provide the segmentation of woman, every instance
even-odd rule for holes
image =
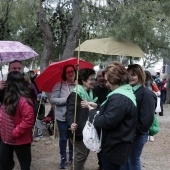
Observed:
[[[94,122],[95,127],[102,129],[102,144],[101,149],[102,165],[104,170],[120,170],[121,166],[122,165],[126,164],[130,151],[134,137],[135,133],[137,119],[136,108],[136,99],[133,93],[132,88],[129,84],[129,74],[125,68],[122,64],[117,62],[113,62],[113,63],[108,65],[104,72],[105,79],[108,87],[110,87],[111,91],[108,95],[106,101],[103,102],[100,108],[100,114],[96,115]],[[90,115],[90,119],[93,118],[96,113],[95,109],[89,105]]]
[[[72,163],[72,155],[73,151],[72,145],[70,141],[69,136],[70,136],[69,133],[72,133],[68,130],[68,126],[66,122],[66,116],[65,118],[66,108],[66,104],[67,98],[75,86],[76,71],[73,65],[66,65],[63,69],[62,78],[62,82],[57,83],[53,88],[51,95],[51,99],[50,100],[51,104],[55,105],[55,118],[56,118],[60,136],[59,143],[61,159],[60,166],[61,169],[65,169],[66,168],[67,156],[66,152],[67,144],[67,140],[69,143],[69,163]]]
[[[6,169],[10,169],[9,164],[12,160],[10,160],[12,154],[13,156],[13,151],[15,151],[21,167],[21,170],[30,170],[31,160],[31,151],[32,133],[32,129],[34,122],[34,106],[35,94],[32,86],[28,84],[25,80],[23,74],[17,71],[13,71],[8,74],[3,104],[0,109],[0,132],[1,136],[0,155],[0,169],[4,170]]]
[[[156,101],[156,96],[149,89],[145,87],[145,79],[146,79],[144,70],[141,66],[137,64],[133,64],[128,66],[127,70],[129,73],[131,77],[130,83],[136,96],[138,115],[137,129],[136,132],[135,137],[130,155],[128,162],[128,164],[122,169],[121,170],[127,169],[128,170],[141,170],[141,164],[140,157],[142,153],[143,148],[146,142],[147,142],[149,129],[153,121],[155,111]]]
[[[95,70],[86,68],[79,71],[78,85],[77,90],[78,90],[77,95],[76,117],[76,123],[74,123],[75,104],[76,92],[76,87],[73,91],[69,96],[67,100],[67,104],[66,119],[68,124],[72,131],[75,131],[75,147],[74,154],[75,152],[74,159],[74,170],[82,170],[84,169],[84,165],[88,156],[89,152],[89,151],[85,146],[83,142],[83,137],[82,132],[86,122],[88,118],[89,112],[87,107],[88,103],[94,107],[98,107],[96,103],[93,103],[97,101],[92,91],[95,85]]]
[[[146,77],[145,82],[145,86],[149,88],[150,90],[156,94],[156,96],[160,96],[160,92],[157,86],[152,77],[151,73],[149,71],[145,70],[145,75]],[[154,137],[152,136],[148,136],[148,140],[152,142],[154,142]]]

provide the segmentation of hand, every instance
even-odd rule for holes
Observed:
[[[76,131],[78,125],[74,123],[71,124],[71,129],[72,131]]]
[[[4,81],[0,81],[0,90],[3,90],[6,86],[6,82]]]
[[[84,100],[80,102],[82,103],[81,104],[82,108],[88,108],[88,102]]]
[[[89,105],[94,108],[97,108],[97,104],[94,102],[88,102]]]

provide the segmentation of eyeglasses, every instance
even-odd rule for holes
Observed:
[[[75,73],[74,70],[69,70],[71,71],[67,71],[66,74],[71,74]]]
[[[86,79],[90,81],[95,81],[95,78],[89,78],[91,79]]]

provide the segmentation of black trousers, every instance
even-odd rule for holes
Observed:
[[[17,157],[20,164],[21,170],[30,170],[31,160],[31,143],[22,145],[13,145],[5,144],[2,139],[0,145],[0,170],[12,170],[13,168],[11,164],[12,164],[13,160],[13,152],[15,151]],[[14,162],[13,165],[14,167]]]

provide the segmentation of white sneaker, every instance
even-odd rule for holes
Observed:
[[[149,139],[151,142],[154,142],[154,137],[152,136],[150,136]]]

